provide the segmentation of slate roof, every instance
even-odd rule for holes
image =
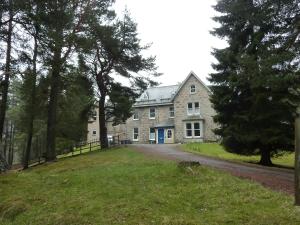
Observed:
[[[155,105],[166,105],[172,103],[173,97],[176,93],[180,86],[181,85],[172,85],[170,86],[152,87],[147,89],[136,101],[136,104],[135,102],[134,107],[139,107]]]

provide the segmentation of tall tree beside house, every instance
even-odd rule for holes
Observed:
[[[65,70],[72,54],[75,50],[77,37],[78,33],[83,31],[83,22],[85,18],[87,8],[88,8],[97,1],[87,0],[89,1],[79,0],[47,0],[43,2],[43,13],[40,18],[41,18],[41,40],[45,63],[48,67],[50,72],[50,91],[48,111],[47,132],[47,147],[46,160],[51,161],[56,158],[55,147],[56,149],[55,142],[57,130],[56,121],[57,123],[57,114],[59,95],[62,90],[62,74]],[[105,1],[101,1],[104,7],[108,7]]]
[[[102,148],[108,148],[106,121],[106,115],[112,105],[120,105],[120,103],[112,102],[111,101],[119,101],[120,97],[116,98],[114,88],[115,85],[119,86],[120,90],[124,89],[124,92],[119,91],[118,94],[122,94],[125,98],[125,93],[129,93],[126,88],[115,80],[113,76],[120,76],[134,83],[134,87],[138,82],[139,84],[152,83],[151,77],[153,77],[161,75],[156,72],[155,57],[145,57],[141,54],[150,46],[142,46],[137,34],[137,25],[131,18],[128,12],[125,11],[123,19],[119,20],[112,17],[109,22],[104,23],[97,18],[97,6],[90,13],[90,17],[88,21],[88,27],[85,34],[87,38],[85,41],[84,52],[86,65],[90,68],[90,74],[93,77],[98,88],[99,98],[99,114],[100,140]],[[107,100],[110,95],[111,97],[110,102],[112,104],[106,104]],[[142,76],[137,74],[139,72],[143,72],[147,75]],[[128,110],[128,108],[119,107],[118,110]],[[129,116],[128,113],[123,113],[123,115]]]
[[[298,21],[299,9],[295,0],[276,1],[220,0],[214,8],[222,15],[213,18],[222,25],[211,32],[216,36],[226,39],[229,46],[223,49],[215,49],[213,53],[219,63],[213,65],[216,72],[211,75],[212,88],[213,94],[211,99],[217,114],[214,119],[220,126],[215,132],[222,137],[222,143],[227,151],[248,155],[255,154],[261,154],[260,164],[271,165],[271,155],[281,150],[292,151],[294,144],[294,134],[293,123],[296,110],[296,105],[299,101],[299,95],[291,91],[300,85],[299,72],[299,47],[294,43],[289,45],[295,38],[294,24]]]

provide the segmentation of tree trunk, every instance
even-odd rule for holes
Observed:
[[[260,151],[261,151],[261,158],[259,164],[266,166],[270,166],[274,165],[272,164],[270,151],[267,149],[262,148]]]
[[[295,205],[296,205],[300,206],[300,115],[298,115],[295,121]],[[298,113],[300,113],[300,108],[299,106]]]
[[[48,109],[47,133],[47,142],[46,157],[46,161],[54,161],[56,158],[56,147],[55,143],[56,133],[56,121],[58,102],[59,87],[60,81],[61,54],[61,50],[59,47],[54,53],[54,55],[52,65],[52,72],[50,88],[51,88],[50,93],[50,97]]]
[[[105,111],[105,96],[101,96],[99,102],[99,118],[100,138],[100,144],[102,149],[104,149],[108,148],[107,130],[106,124]]]
[[[32,76],[31,85],[31,93],[29,106],[27,109],[27,113],[29,113],[29,119],[27,131],[27,141],[23,166],[23,169],[27,169],[29,165],[31,147],[32,145],[32,140],[34,129],[33,130],[35,115],[35,111],[36,93],[36,89],[37,69],[37,63],[38,47],[37,38],[35,35],[34,40],[34,47],[33,64],[33,68],[31,76]]]
[[[12,0],[10,0],[9,3],[9,8],[10,6],[9,13],[9,20],[7,36],[7,42],[6,59],[4,80],[1,85],[2,86],[2,99],[0,105],[0,142],[2,142],[2,140],[4,125],[7,107],[8,97],[9,80],[11,69],[11,50],[13,26],[12,22],[13,18],[12,4]]]

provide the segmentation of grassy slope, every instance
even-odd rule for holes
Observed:
[[[203,167],[188,169],[179,169],[174,162],[160,161],[145,158],[144,156],[127,149],[120,149],[107,152],[95,152],[82,156],[61,160],[57,163],[42,166],[22,172],[0,176],[0,224],[31,225],[39,225],[58,224],[62,225],[113,224],[219,224],[300,224],[300,209],[293,206],[293,201],[291,197],[268,190],[257,184],[236,178],[224,173]]]
[[[247,162],[255,163],[259,162],[260,158],[260,156],[244,156],[231,153],[225,151],[223,147],[216,143],[189,143],[191,144],[186,144],[183,146],[184,150],[195,153],[214,157],[230,160],[242,161]],[[287,153],[282,156],[274,157],[272,158],[272,162],[277,165],[289,167],[293,167],[294,165],[294,153]]]

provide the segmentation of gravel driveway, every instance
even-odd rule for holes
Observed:
[[[205,165],[228,172],[235,176],[252,180],[261,183],[261,184],[274,190],[281,191],[290,194],[294,194],[294,175],[293,170],[288,169],[274,168],[270,168],[257,165],[253,164],[245,163],[231,162],[198,155],[180,150],[180,145],[173,144],[171,145],[166,144],[160,145],[152,145],[148,144],[142,145],[132,145],[133,149],[140,152],[149,155],[159,158],[177,161],[198,161],[200,164]]]

